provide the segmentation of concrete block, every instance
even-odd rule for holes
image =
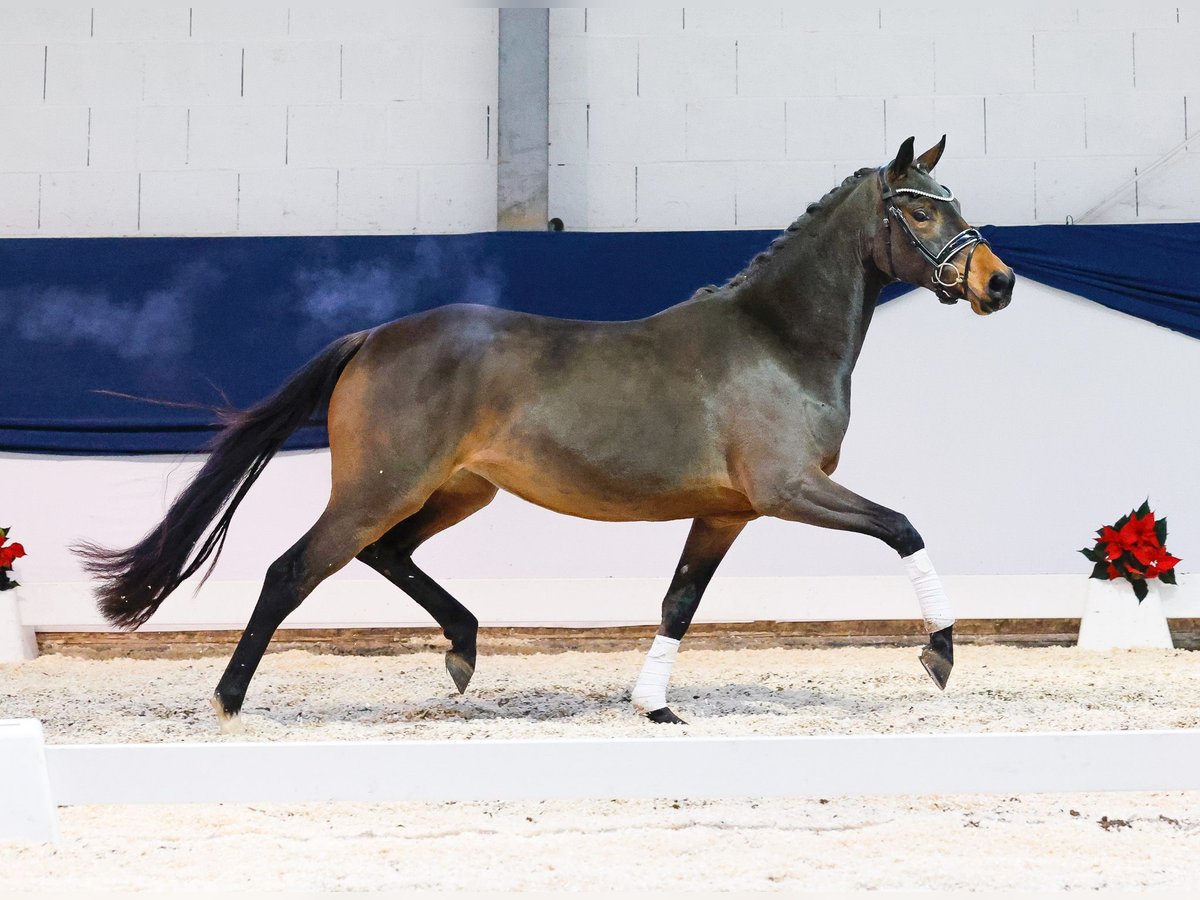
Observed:
[[[85,168],[87,161],[88,131],[88,109],[82,106],[0,106],[0,172],[36,172]]]
[[[678,36],[646,36],[639,41],[638,95],[648,99],[673,100],[689,100],[701,98],[735,96],[737,89],[734,39],[721,36],[699,35]]]
[[[549,31],[551,35],[583,35],[584,27],[586,16],[585,7],[551,7],[549,11]]]
[[[857,2],[838,4],[795,3],[784,6],[782,24],[784,32],[827,32],[836,31],[860,33],[880,28],[881,12],[879,5]],[[927,25],[930,20],[922,10],[920,17]],[[911,7],[899,7],[909,10],[908,15],[912,16]]]
[[[873,31],[825,36],[834,49],[837,95],[873,97],[929,94],[935,89],[934,40],[931,36],[917,34],[906,36],[903,42],[903,64],[897,64],[897,41],[895,35]]]
[[[1143,0],[1137,3],[1129,3],[1122,0],[1094,0],[1078,7],[1078,25],[1085,29],[1141,29],[1155,27],[1175,27],[1185,18],[1180,5],[1176,0]]]
[[[1135,84],[1138,90],[1176,91],[1189,92],[1200,91],[1200,55],[1196,51],[1198,39],[1197,26],[1200,22],[1194,22],[1191,27],[1176,29],[1150,29],[1137,31],[1134,36],[1134,62]]]
[[[1181,153],[1165,165],[1146,176],[1139,178],[1137,186],[1138,221],[1193,221],[1200,218],[1200,199],[1194,187],[1200,182],[1200,153]]]
[[[186,170],[163,172],[149,171],[142,173],[141,196],[141,233],[145,235],[224,235],[236,233],[238,220],[238,174],[231,171]]]
[[[473,100],[495,103],[498,93],[498,34],[484,34],[468,40],[428,39],[421,60],[421,98],[427,100]]]
[[[952,188],[960,198],[963,217],[972,224],[1019,225],[1033,224],[1035,220],[1035,161],[1026,159],[965,158],[954,154],[948,144],[947,154],[936,170],[938,179]]]
[[[40,103],[42,99],[45,72],[46,50],[43,45],[27,44],[6,44],[0,50],[0,103],[7,105],[18,105]]]
[[[418,99],[421,93],[421,68],[422,46],[419,38],[415,36],[384,41],[358,40],[344,44],[342,50],[341,100],[345,102],[355,103]]]
[[[635,167],[630,163],[599,165],[553,165],[549,172],[549,213],[562,219],[568,231],[631,229],[635,222]]]
[[[1059,159],[1042,159],[1037,162],[1037,222],[1064,223],[1068,216],[1077,218],[1108,196],[1119,186],[1134,176],[1138,158],[1122,157],[1094,157]],[[1132,185],[1112,202],[1087,221],[1095,223],[1130,222],[1136,219],[1135,190]]]
[[[639,229],[658,230],[695,230],[731,228],[735,227],[736,164],[723,162],[669,162],[638,165],[636,186],[637,208],[636,224]]]
[[[44,236],[114,236],[133,235],[138,232],[138,177],[137,173],[80,171],[47,174],[42,176],[40,234]]]
[[[202,4],[192,5],[192,37],[197,40],[216,41],[251,41],[284,39],[288,34],[290,21],[289,4],[284,0],[257,0],[253,3],[247,3],[242,0],[205,0]]]
[[[549,165],[574,164],[584,164],[588,158],[588,127],[589,113],[587,104],[579,101],[550,104],[548,118],[549,142]]]
[[[171,2],[125,2],[97,3],[92,9],[92,37],[98,41],[148,41],[185,40],[190,37],[191,23],[191,8],[187,3]]]
[[[1051,157],[1083,155],[1085,149],[1084,98],[1078,95],[1062,94],[1009,94],[998,96],[989,96],[986,101],[987,152],[989,156],[1005,158],[1023,157],[1039,159]]]
[[[788,99],[786,106],[787,158],[792,159],[823,160],[838,159],[858,161],[853,165],[877,165],[890,158],[895,149],[884,145],[884,101],[879,99],[830,97]]]
[[[775,228],[782,229],[803,214],[808,205],[818,200],[841,181],[832,162],[788,162],[739,163],[736,170],[736,225],[740,228],[762,229]]]
[[[886,98],[886,125],[885,146],[894,151],[904,139],[911,135],[917,137],[917,153],[932,145],[944,134],[948,135],[947,154],[964,157],[982,157],[985,151],[984,134],[984,102],[982,97],[935,95],[931,96],[895,97]]]
[[[92,108],[88,152],[88,165],[91,169],[126,172],[150,169],[180,169],[188,163],[188,109],[174,106],[122,107],[97,106]]]
[[[39,175],[31,173],[6,174],[0,174],[0,234],[7,236],[27,236],[36,235],[38,228],[39,200],[40,191]]]
[[[339,171],[337,225],[339,231],[360,234],[390,234],[413,233],[418,227],[419,172],[415,167],[400,168],[346,169]]]
[[[749,35],[738,38],[735,50],[737,95],[749,97],[772,97],[831,96],[837,93],[835,77],[836,63],[835,47],[826,36],[809,32],[778,35]]]
[[[549,95],[551,101],[628,99],[638,95],[638,38],[551,35],[549,50]]]
[[[588,120],[588,161],[593,164],[624,162],[638,163],[686,159],[686,108],[684,102],[633,99],[622,101],[597,101],[590,104]]]
[[[415,23],[405,28],[405,4],[390,3],[385,0],[351,0],[334,4],[308,0],[309,1],[290,5],[289,36],[296,40],[334,40],[388,39],[416,31]]]
[[[711,5],[685,8],[683,18],[684,30],[688,32],[705,33],[739,37],[752,34],[763,34],[778,35],[783,27],[784,7],[749,5]]]
[[[986,40],[965,39],[961,33],[938,34],[935,43],[936,62],[932,62],[936,75],[935,91],[940,94],[999,94],[1031,91],[1034,87],[1033,56],[1033,37],[1030,33],[1018,31],[1002,31],[988,34]]]
[[[338,172],[333,169],[308,169],[291,168],[271,171],[241,172],[238,211],[238,231],[243,234],[331,234],[337,229]]]
[[[142,99],[144,46],[139,44],[105,43],[51,44],[46,53],[45,95],[47,102],[54,104],[139,103]]]
[[[492,231],[496,226],[496,167],[487,163],[470,165],[432,165],[422,167],[420,171],[418,230],[422,232],[441,233]]]
[[[780,99],[735,98],[731,99],[706,99],[688,103],[686,115],[687,137],[687,158],[699,160],[770,160],[783,159],[785,154],[785,101]]]
[[[324,106],[292,106],[289,110],[287,161],[288,166],[347,168],[382,165],[388,158],[387,126],[388,108],[386,104],[368,105],[341,104]]]
[[[1039,32],[1034,35],[1033,51],[1034,55],[1035,88],[1040,91],[1063,92],[1091,92],[1128,90],[1134,88],[1133,47],[1134,37],[1129,31],[1066,31]]]
[[[0,4],[0,42],[7,43],[31,42],[45,45],[52,42],[86,40],[90,37],[92,9],[90,4],[72,2],[40,3],[22,3],[10,2]]]
[[[495,123],[486,103],[402,101],[388,107],[388,159],[393,164],[441,164],[482,162],[488,159],[490,152],[490,140],[494,135]]]
[[[190,110],[189,164],[201,168],[222,168],[229,169],[276,168],[284,165],[287,130],[286,108],[282,106],[248,105],[244,106],[198,106]]]
[[[143,102],[148,104],[181,105],[212,104],[231,104],[240,102],[242,86],[242,47],[229,43],[151,43],[145,49],[145,60]]]
[[[1036,30],[1073,29],[1078,25],[1078,6],[1072,3],[1038,0],[1013,0],[1000,4],[964,4],[955,0],[929,0],[920,7],[919,14],[911,7],[900,4],[885,5],[878,10],[879,22],[884,31],[900,34],[915,33],[929,34],[931,22],[940,34],[956,33],[958,40],[981,45],[1003,32],[1031,32]]]
[[[1185,101],[1177,92],[1156,92],[1140,90],[1087,95],[1085,102],[1088,153],[1105,155],[1157,155],[1167,152],[1185,138]]]
[[[684,8],[646,4],[639,6],[625,6],[591,7],[587,9],[586,28],[587,34],[604,35],[652,35],[673,34],[682,31],[684,26]]]
[[[244,80],[243,95],[248,103],[319,103],[336,101],[339,97],[341,81],[341,48],[338,43],[327,41],[290,42],[248,44],[245,49]]]

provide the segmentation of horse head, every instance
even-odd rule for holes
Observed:
[[[914,159],[913,136],[903,142],[894,160],[878,170],[877,179],[882,207],[882,224],[875,242],[874,259],[881,271],[895,279],[933,290],[945,304],[967,299],[975,313],[986,316],[1009,305],[1016,275],[992,250],[986,239],[962,218],[960,205],[952,191],[931,177],[947,142],[944,135],[939,143]]]

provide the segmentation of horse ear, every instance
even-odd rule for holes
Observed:
[[[888,176],[893,179],[898,178],[904,174],[913,162],[913,150],[915,138],[911,136],[903,142],[895,158],[890,164],[888,170]]]
[[[946,143],[946,135],[944,134],[939,143],[925,152],[916,160],[916,164],[927,172],[931,172],[937,164],[943,154]]]

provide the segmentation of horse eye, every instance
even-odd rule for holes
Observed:
[[[930,218],[928,213],[923,209],[917,208],[913,213],[913,218],[918,221],[922,222],[926,221]]]

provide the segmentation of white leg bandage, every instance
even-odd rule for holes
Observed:
[[[917,595],[927,632],[932,633],[954,624],[955,620],[950,604],[926,550],[921,550],[901,560]]]
[[[640,712],[647,713],[663,708],[667,705],[666,692],[673,666],[677,657],[680,641],[656,634],[640,675],[631,693],[631,702]]]

